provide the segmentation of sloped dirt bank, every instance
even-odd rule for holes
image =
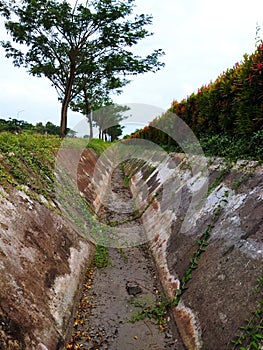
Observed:
[[[186,347],[191,350],[202,349],[209,350],[236,349],[231,341],[235,339],[235,334],[240,334],[241,346],[248,346],[253,340],[251,333],[256,333],[262,323],[262,311],[256,321],[253,312],[259,308],[259,302],[262,298],[262,287],[257,289],[258,279],[263,277],[263,167],[254,162],[245,162],[241,161],[234,165],[219,159],[207,159],[207,172],[208,187],[197,206],[189,210],[191,201],[206,176],[202,171],[193,176],[191,165],[185,155],[176,154],[149,173],[149,165],[139,165],[136,173],[136,162],[129,162],[126,167],[126,175],[131,177],[131,189],[139,207],[146,207],[151,200],[152,202],[142,216],[142,222],[151,242],[150,249],[154,256],[156,264],[166,295],[171,298],[175,298],[179,288],[182,293],[178,306],[173,309],[174,317]],[[250,334],[239,329],[247,325],[245,319],[249,320],[250,324],[255,323]],[[164,191],[174,193],[174,200],[165,200]],[[176,181],[167,175],[168,172],[175,174]],[[262,330],[259,330],[258,340],[262,335]],[[144,184],[144,194],[140,193]]]
[[[71,226],[67,220],[37,201],[31,199],[22,191],[13,189],[8,192],[1,188],[0,204],[1,208],[0,215],[0,300],[0,350],[30,350],[34,349],[43,350],[54,350],[64,349],[65,339],[69,333],[69,327],[76,302],[79,296],[79,288],[82,284],[85,269],[92,257],[93,247]]]
[[[137,350],[159,349],[157,350],[171,349],[175,350],[183,349],[176,330],[171,321],[171,316],[167,313],[161,325],[157,325],[158,319],[154,322],[148,318],[132,322],[141,309],[135,304],[157,304],[162,292],[162,288],[158,280],[155,266],[146,246],[139,246],[130,248],[109,248],[109,265],[103,269],[92,268],[88,274],[86,283],[84,284],[83,293],[75,319],[75,329],[67,346],[68,349],[82,349]],[[120,202],[129,200],[131,195],[128,187],[124,185],[122,172],[117,167],[111,177],[111,191],[116,195],[115,200]],[[110,210],[110,198],[105,198],[99,214],[101,220],[105,222],[117,220],[126,220],[129,216],[121,210],[117,211]],[[139,219],[120,225],[119,229],[130,230],[130,235],[140,231],[141,236],[146,235]]]

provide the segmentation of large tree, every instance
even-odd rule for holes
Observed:
[[[150,71],[156,72],[163,64],[159,62],[159,57],[164,53],[159,49],[144,57],[133,54],[131,48],[141,40],[153,34],[144,27],[152,23],[152,17],[144,14],[136,15],[132,17],[135,0],[94,0],[78,2],[73,6],[66,1],[46,0],[7,0],[0,2],[0,12],[6,19],[5,26],[12,38],[12,42],[1,42],[6,51],[6,56],[12,58],[15,66],[23,66],[27,68],[30,74],[47,77],[56,89],[62,102],[61,115],[61,135],[65,136],[67,124],[67,111],[70,103],[86,89],[87,83],[92,92],[93,84],[102,87],[106,85],[114,89],[121,87],[127,83],[124,76],[140,74]]]

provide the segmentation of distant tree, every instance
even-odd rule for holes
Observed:
[[[89,136],[91,140],[93,137],[93,112],[97,110],[110,103],[110,99],[108,95],[110,91],[104,86],[98,86],[96,90],[96,88],[90,88],[87,83],[83,82],[83,89],[80,93],[75,99],[75,100],[71,102],[71,109],[74,111],[79,112],[86,116],[87,120],[89,124]]]
[[[0,119],[0,131],[6,131],[8,126],[7,121],[4,119]]]
[[[2,131],[19,132],[28,131],[43,134],[60,135],[60,127],[48,121],[45,126],[42,122],[35,123],[37,124],[35,125],[34,125],[30,123],[23,120],[18,120],[14,118],[9,118],[8,120],[2,119],[0,119],[0,132]],[[67,129],[67,133],[73,131],[68,128]]]
[[[124,126],[122,126],[118,124],[119,125],[115,125],[110,127],[105,130],[105,131],[110,138],[111,143],[112,142],[116,140],[118,140],[118,138],[122,135]]]
[[[127,83],[125,76],[141,74],[150,71],[154,72],[164,65],[159,62],[159,57],[163,54],[162,50],[157,50],[145,57],[133,54],[130,49],[139,41],[153,34],[146,30],[145,26],[152,23],[152,17],[144,14],[138,15],[132,18],[135,0],[98,0],[78,2],[72,7],[67,1],[45,0],[26,0],[20,1],[6,0],[0,2],[0,12],[6,19],[5,25],[8,32],[12,37],[13,42],[2,42],[7,57],[12,58],[15,66],[25,66],[31,75],[47,77],[56,89],[62,102],[61,113],[61,136],[65,137],[67,126],[67,111],[71,101],[78,97],[84,90],[92,94],[94,86],[104,87],[106,83],[113,89],[121,87]]]
[[[76,137],[77,132],[71,129],[68,129],[67,132],[67,137],[74,138]]]
[[[44,128],[44,130],[47,134],[56,135],[60,135],[60,127],[50,122],[47,122]]]
[[[44,134],[45,132],[45,127],[42,122],[38,122],[37,124],[36,122],[35,130],[37,133]]]
[[[93,116],[93,120],[95,127],[96,125],[99,129],[99,138],[103,140],[103,138],[107,140],[107,130],[108,132],[109,128],[112,133],[115,127],[120,124],[120,122],[127,118],[128,117],[124,115],[124,112],[128,111],[130,108],[126,106],[119,105],[113,104],[108,105],[94,112]],[[119,136],[121,135],[116,135]]]
[[[25,121],[16,119],[14,118],[10,118],[4,123],[3,124],[3,128],[2,130],[18,133],[22,132],[24,130],[30,130],[35,127],[31,124]]]

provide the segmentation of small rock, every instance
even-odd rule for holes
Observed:
[[[173,337],[170,333],[166,332],[165,335],[165,337],[169,339],[173,338]]]
[[[126,289],[129,295],[133,295],[134,296],[138,294],[142,293],[142,288],[135,282],[127,282],[126,285]]]
[[[37,350],[48,350],[46,346],[44,344],[40,343],[39,343],[37,347]]]

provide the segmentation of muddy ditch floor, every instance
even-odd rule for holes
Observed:
[[[157,320],[147,318],[133,322],[135,317],[142,309],[139,305],[155,305],[163,298],[162,289],[160,285],[152,257],[147,249],[147,244],[130,248],[108,248],[109,260],[108,266],[102,269],[95,266],[88,268],[86,277],[74,322],[72,335],[65,349],[78,349],[93,350],[98,349],[121,350],[161,350],[168,349],[179,350],[183,349],[177,332],[168,312],[159,325]],[[124,185],[123,175],[120,169],[116,169],[112,174],[111,193],[115,198],[108,198],[109,203],[128,203],[131,197],[129,187]],[[109,209],[111,206],[104,205],[101,215],[101,220],[123,220],[128,214]],[[125,228],[129,227],[131,231],[144,235],[143,227],[139,219],[125,224]]]

